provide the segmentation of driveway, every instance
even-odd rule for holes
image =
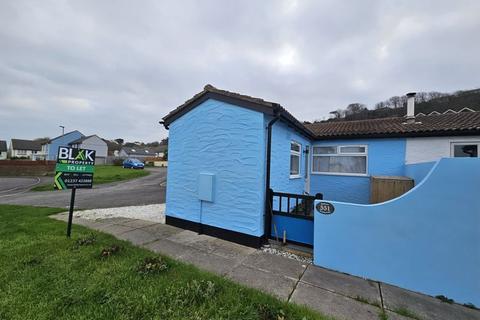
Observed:
[[[118,182],[110,184],[99,185],[91,189],[78,189],[76,193],[75,207],[79,209],[107,208],[112,207],[130,206],[165,203],[165,194],[166,168],[147,168],[151,172],[148,176],[123,182]],[[28,190],[40,180],[43,183],[53,182],[53,177],[46,177],[38,178],[34,177],[20,178],[0,177],[0,204],[10,204],[59,207],[68,208],[71,194],[70,190],[64,191],[56,191],[34,192]]]

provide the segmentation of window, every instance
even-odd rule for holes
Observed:
[[[301,152],[302,148],[300,144],[296,142],[292,141],[291,143],[290,158],[290,178],[300,178],[300,164]]]
[[[313,146],[313,153],[312,173],[333,174],[358,175],[367,175],[367,146],[359,145],[349,145],[347,146]]]
[[[27,151],[25,150],[17,150],[17,154],[20,155],[26,155],[27,153]]]
[[[479,157],[479,154],[480,142],[455,142],[457,143],[452,143],[451,152],[453,157]]]

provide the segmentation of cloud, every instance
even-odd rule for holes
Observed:
[[[480,71],[480,44],[475,37],[480,31],[480,3],[476,1],[441,1],[404,2],[372,0],[357,2],[321,1],[181,1],[60,1],[46,0],[40,5],[33,1],[0,2],[0,139],[15,137],[26,138],[58,135],[59,125],[108,138],[124,138],[128,140],[158,140],[169,134],[157,123],[164,115],[199,91],[208,83],[227,89],[279,102],[301,120],[311,120],[327,116],[328,112],[352,102],[361,102],[369,105],[394,95],[401,95],[409,91],[452,91],[480,86],[478,75]]]

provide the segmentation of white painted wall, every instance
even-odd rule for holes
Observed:
[[[85,139],[79,147],[80,148],[94,150],[96,151],[96,157],[107,157],[108,148],[107,144],[103,140],[96,136],[92,136],[91,138]]]
[[[7,152],[5,151],[0,151],[0,160],[4,160],[7,159]]]
[[[451,157],[451,144],[454,142],[465,142],[480,141],[480,136],[447,136],[445,137],[425,137],[407,138],[406,145],[406,164],[410,164],[422,162],[428,162],[435,161],[443,157]]]

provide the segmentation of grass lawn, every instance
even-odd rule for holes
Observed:
[[[132,179],[145,176],[149,174],[149,171],[145,170],[133,169],[125,169],[121,166],[105,165],[95,165],[94,184],[101,184],[114,182],[119,181]],[[53,176],[52,178],[52,184],[47,184],[39,185],[31,189],[33,191],[53,191]]]
[[[79,226],[73,226],[72,239],[65,238],[66,224],[46,217],[63,209],[0,205],[0,319],[273,319],[327,319],[305,308],[280,301],[264,293],[238,285],[228,280],[136,247],[108,235]]]

